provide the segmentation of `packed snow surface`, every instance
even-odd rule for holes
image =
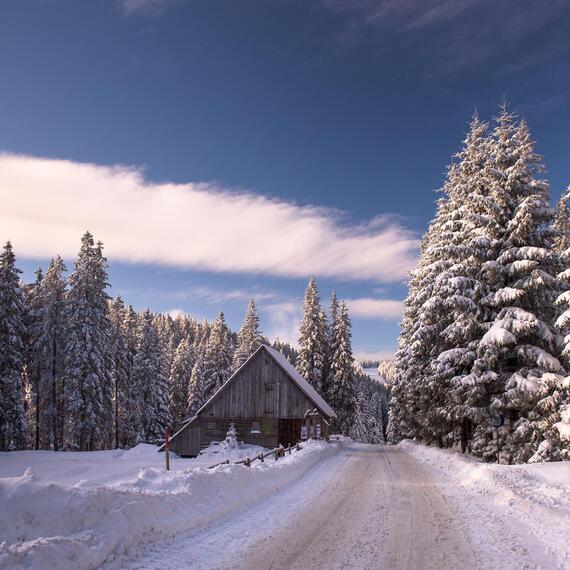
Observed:
[[[521,568],[570,569],[570,462],[514,466],[485,464],[460,454],[405,442],[397,446],[355,444],[346,439],[336,444],[308,442],[302,451],[249,468],[238,465],[224,465],[208,471],[204,466],[220,459],[219,451],[194,460],[173,458],[173,470],[167,474],[161,465],[165,458],[151,446],[140,446],[130,451],[64,454],[45,452],[19,452],[0,455],[0,567],[57,568],[170,568],[277,568],[332,569],[351,568],[430,569],[453,568],[505,569]]]
[[[0,453],[0,568],[20,567],[60,569],[95,568],[109,558],[126,552],[141,543],[172,536],[179,532],[206,525],[236,509],[242,508],[298,480],[316,462],[336,451],[336,446],[318,442],[307,442],[302,449],[280,459],[267,458],[265,463],[255,463],[251,468],[233,464],[219,466],[213,469],[206,467],[228,458],[235,459],[258,454],[261,447],[241,446],[229,455],[209,449],[197,459],[184,459],[174,456],[170,473],[164,469],[164,454],[158,453],[156,446],[140,445],[128,451],[112,451],[87,453],[19,452]]]

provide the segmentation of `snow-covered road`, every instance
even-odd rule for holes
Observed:
[[[299,482],[244,511],[237,512],[201,530],[181,535],[169,541],[149,545],[134,558],[116,560],[112,568],[149,568],[338,569],[342,568],[375,569],[399,569],[510,568],[566,568],[566,563],[554,557],[520,522],[505,515],[499,519],[479,510],[476,518],[469,520],[464,509],[455,504],[446,489],[453,481],[446,482],[434,476],[427,464],[414,458],[413,448],[373,446],[361,446],[353,444],[319,463]]]

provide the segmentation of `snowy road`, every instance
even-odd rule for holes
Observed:
[[[300,482],[244,511],[232,515],[202,530],[181,535],[169,541],[150,545],[131,560],[117,560],[111,568],[148,569],[153,568],[334,569],[346,568],[371,569],[414,569],[495,568],[565,568],[538,543],[527,549],[529,537],[523,528],[517,536],[517,523],[501,519],[501,524],[485,528],[485,520],[466,520],[459,509],[443,496],[441,482],[436,482],[410,452],[401,447],[361,446],[353,445],[320,462]],[[479,543],[479,552],[474,549],[473,542]]]

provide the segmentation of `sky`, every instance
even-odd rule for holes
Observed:
[[[102,0],[24,0],[0,2],[0,242],[11,239],[25,280],[32,281],[34,269],[60,253],[70,269],[86,228],[105,244],[113,296],[118,294],[136,307],[212,319],[222,309],[233,329],[239,328],[250,296],[257,300],[264,334],[295,342],[303,294],[309,276],[315,275],[325,305],[333,288],[348,304],[352,315],[354,349],[360,357],[389,357],[395,349],[408,273],[416,262],[418,241],[434,213],[437,194],[452,156],[458,149],[473,111],[490,121],[504,96],[516,113],[527,119],[544,160],[554,200],[570,182],[570,5],[568,1],[486,0]]]

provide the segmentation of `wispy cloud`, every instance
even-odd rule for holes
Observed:
[[[161,296],[174,300],[189,300],[196,299],[205,300],[212,303],[220,303],[228,301],[247,302],[253,298],[258,303],[279,298],[279,293],[272,291],[267,291],[256,288],[248,289],[224,289],[207,286],[193,286],[180,290],[160,293]]]
[[[403,302],[396,300],[368,298],[359,298],[357,299],[346,299],[351,316],[366,319],[399,320],[403,311]]]
[[[165,12],[167,8],[174,4],[178,0],[119,0],[119,5],[122,12],[125,16],[158,16]]]
[[[554,58],[560,55],[560,50],[568,52],[567,31],[560,26],[568,8],[568,0],[551,0],[547,5],[531,0],[440,0],[320,0],[323,7],[345,17],[345,27],[341,35],[343,43],[373,38],[381,41],[384,36],[393,42],[393,33],[399,35],[407,48],[413,48],[426,61],[438,60],[445,70],[469,67],[499,55],[503,58],[506,69],[518,63],[520,43],[530,40],[536,41],[536,33],[548,29],[548,39],[558,36],[555,49],[549,50],[549,57]]]
[[[80,237],[87,228],[104,242],[109,259],[136,263],[141,262],[221,272],[255,273],[286,277],[326,276],[350,280],[372,280],[378,282],[397,282],[405,278],[415,262],[417,251],[417,237],[395,219],[382,215],[362,224],[347,224],[340,213],[312,206],[303,206],[246,192],[232,192],[211,184],[158,184],[146,181],[140,170],[122,166],[111,167],[0,153],[0,239],[11,239],[19,256],[43,258],[59,254],[69,258],[76,254]]]

